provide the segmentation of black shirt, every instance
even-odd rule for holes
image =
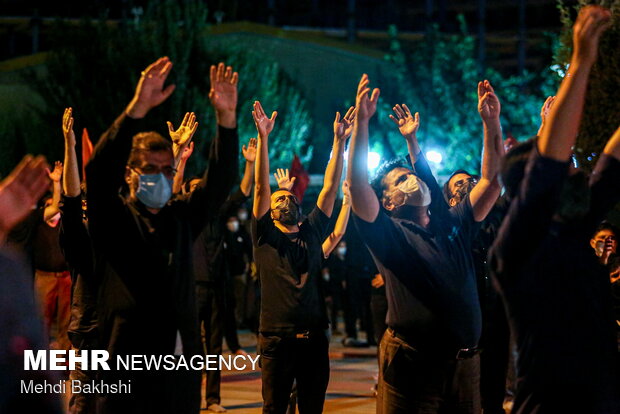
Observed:
[[[618,412],[610,408],[611,401],[620,394],[614,370],[617,362],[615,323],[612,313],[609,273],[598,261],[588,242],[596,226],[617,201],[620,194],[620,161],[602,154],[590,179],[590,207],[586,217],[569,224],[559,221],[555,214],[569,164],[542,157],[535,148],[531,154],[520,189],[513,200],[490,254],[492,275],[503,296],[516,341],[519,354],[517,362],[518,386],[513,412]]]
[[[203,229],[193,245],[194,265],[195,281],[201,283],[219,283],[222,287],[229,274],[229,269],[224,254],[224,237],[227,231],[226,222],[229,212],[237,209],[248,199],[239,187],[226,201],[218,210],[217,214],[208,217]],[[229,192],[230,188],[225,190]]]
[[[192,244],[209,219],[218,214],[219,209],[226,199],[237,175],[237,163],[238,139],[236,130],[218,126],[216,138],[212,141],[208,168],[201,184],[189,196],[172,199],[156,214],[150,213],[142,203],[130,201],[120,196],[119,190],[124,183],[124,175],[132,144],[132,135],[144,130],[143,120],[134,120],[122,114],[99,141],[87,166],[87,192],[89,228],[95,256],[95,277],[100,281],[97,312],[102,344],[112,354],[171,354],[175,348],[177,332],[181,335],[184,353],[188,355],[200,352],[200,339],[195,300],[195,285],[192,262]]]
[[[68,334],[72,344],[79,349],[96,349],[98,341],[97,318],[96,310],[97,300],[97,282],[94,276],[94,261],[92,248],[86,223],[82,220],[82,196],[72,197],[64,196],[62,207],[63,216],[60,233],[60,243],[71,273],[72,281],[71,317]]]
[[[261,286],[260,332],[279,333],[288,333],[306,330],[321,330],[327,328],[327,319],[324,300],[319,289],[319,279],[322,261],[322,245],[329,220],[329,218],[316,206],[300,226],[297,239],[293,241],[275,226],[268,211],[260,220],[252,219],[252,234],[254,250],[254,257]]]
[[[355,222],[385,281],[388,306],[387,324],[397,332],[406,337],[413,347],[423,350],[454,352],[459,349],[474,347],[478,344],[481,330],[481,315],[472,256],[472,241],[480,227],[474,220],[469,198],[449,210],[424,158],[420,157],[415,166],[417,174],[431,190],[430,223],[426,229],[409,220],[390,218],[382,210],[372,224],[355,216]]]

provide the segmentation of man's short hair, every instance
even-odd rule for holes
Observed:
[[[385,185],[383,180],[388,173],[397,168],[404,168],[412,172],[415,176],[419,178],[418,174],[413,170],[411,165],[405,158],[401,157],[397,157],[390,160],[386,161],[381,165],[377,169],[374,176],[371,181],[371,185],[379,201],[382,209],[384,204],[381,202],[383,198],[383,193],[385,189]]]
[[[139,159],[139,154],[145,152],[171,151],[172,147],[172,144],[170,140],[165,138],[157,132],[151,131],[149,132],[140,132],[133,137],[132,143],[132,147],[128,161],[128,166],[137,166]]]
[[[593,237],[601,231],[606,230],[608,230],[612,232],[616,237],[616,238],[620,237],[620,229],[609,221],[605,220],[600,223],[593,234]]]
[[[471,177],[475,177],[467,171],[463,169],[458,169],[452,173],[444,184],[442,190],[446,202],[449,202],[453,195],[449,187],[450,180],[456,175],[459,174],[465,174],[470,176]]]
[[[536,136],[522,143],[519,144],[512,148],[504,157],[500,173],[500,179],[506,191],[506,195],[509,200],[512,200],[516,195],[525,173],[525,168],[530,157],[531,152],[538,141]]]

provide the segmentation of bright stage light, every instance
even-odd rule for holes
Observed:
[[[381,157],[379,153],[372,151],[368,153],[368,167],[370,170],[374,170],[379,166],[381,159]]]
[[[428,161],[438,164],[442,162],[443,157],[442,157],[441,153],[438,152],[433,150],[431,150],[426,153],[426,157]]]

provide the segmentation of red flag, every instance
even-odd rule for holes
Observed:
[[[93,151],[93,147],[92,143],[89,138],[88,132],[86,128],[83,129],[81,144],[82,144],[82,179],[85,180],[86,172],[85,168],[91,156]]]
[[[308,186],[310,181],[310,177],[303,167],[299,158],[296,154],[295,156],[290,169],[290,177],[296,177],[294,184],[291,191],[297,198],[301,204],[306,190]]]

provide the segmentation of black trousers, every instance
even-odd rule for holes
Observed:
[[[377,414],[428,414],[432,413],[457,414],[481,414],[479,387],[480,372],[479,355],[460,360],[442,358],[417,351],[406,342],[395,336],[392,330],[388,329],[383,336],[380,346],[380,358],[379,381],[377,400]]]
[[[282,414],[286,413],[294,380],[296,383],[299,414],[309,414],[322,413],[329,377],[328,341],[324,332],[314,332],[306,339],[301,339],[264,334],[259,334],[260,360],[262,372],[262,379],[263,413],[272,413]]]
[[[215,284],[197,283],[196,288],[196,293],[199,322],[203,327],[204,331],[203,345],[205,349],[205,354],[217,355],[221,355],[224,331],[225,315],[225,293],[223,284],[219,286]],[[205,390],[207,405],[214,404],[220,404],[221,371],[217,370],[207,370],[206,373],[207,380]]]
[[[347,337],[358,339],[357,325],[358,318],[361,323],[361,328],[367,333],[367,339],[370,344],[374,343],[374,329],[371,311],[371,280],[365,276],[355,275],[347,279],[344,297],[344,306],[345,328]]]
[[[223,312],[224,319],[224,336],[229,349],[233,353],[237,352],[241,347],[239,341],[237,329],[237,308],[238,304],[236,298],[235,286],[231,278],[226,285],[225,289],[226,293],[225,298],[225,312]]]

